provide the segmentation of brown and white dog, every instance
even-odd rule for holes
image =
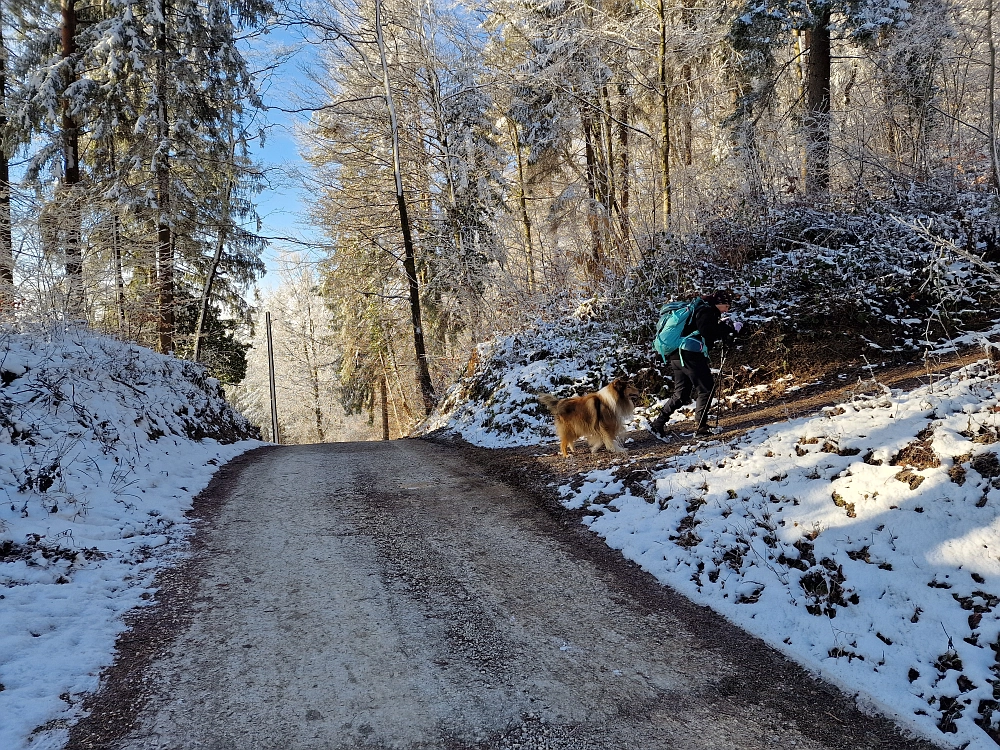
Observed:
[[[591,451],[595,452],[603,446],[612,452],[624,452],[619,439],[634,411],[635,406],[633,401],[640,393],[627,378],[618,378],[597,392],[577,397],[558,399],[550,394],[540,394],[537,400],[554,415],[555,428],[560,440],[560,448],[563,456],[567,458],[567,451],[573,452],[573,444],[580,437],[586,437],[591,447]]]

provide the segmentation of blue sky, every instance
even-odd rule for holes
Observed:
[[[296,126],[308,121],[309,113],[290,114],[280,110],[304,107],[310,85],[300,68],[312,59],[314,50],[292,32],[279,30],[254,41],[259,56],[265,58],[277,53],[287,53],[288,57],[272,74],[264,89],[264,100],[269,109],[266,114],[268,134],[263,145],[254,143],[254,156],[267,169],[269,186],[257,198],[258,211],[263,223],[262,234],[268,237],[289,237],[318,243],[322,238],[308,223],[308,193],[294,174],[306,166],[299,153],[294,133]],[[274,288],[278,282],[279,259],[283,253],[305,251],[301,244],[274,239],[263,254],[269,272],[258,284],[263,289]]]

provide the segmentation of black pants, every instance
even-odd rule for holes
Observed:
[[[658,419],[664,422],[679,408],[692,400],[692,391],[696,398],[696,421],[700,428],[710,406],[709,402],[714,386],[714,378],[710,368],[708,359],[703,354],[695,352],[685,352],[683,363],[678,359],[671,358],[673,382],[673,393],[663,408]]]

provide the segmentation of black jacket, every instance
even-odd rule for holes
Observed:
[[[736,333],[732,326],[721,321],[722,314],[716,306],[707,303],[703,303],[698,305],[683,329],[683,335],[687,336],[697,331],[700,338],[704,340],[707,347],[711,349],[718,344],[726,345],[735,338]],[[702,356],[697,353],[689,352],[684,352],[685,358],[692,354],[696,356]],[[673,358],[678,358],[678,353],[675,353]]]

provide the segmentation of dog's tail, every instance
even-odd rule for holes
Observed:
[[[557,409],[560,399],[551,394],[544,393],[538,395],[537,400],[554,415],[558,413]]]

